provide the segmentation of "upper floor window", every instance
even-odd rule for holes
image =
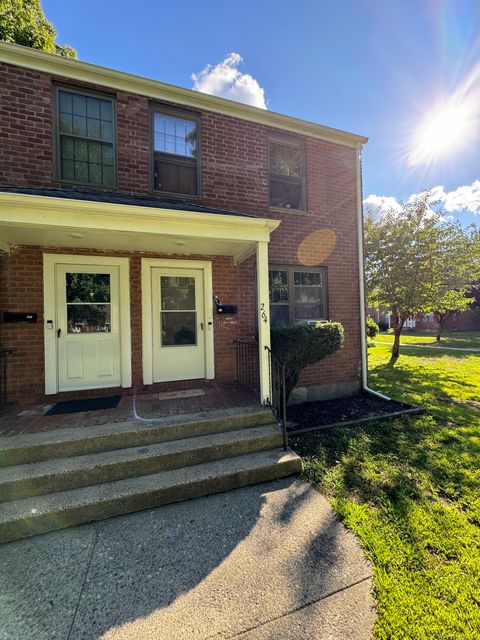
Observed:
[[[269,273],[270,307],[271,326],[306,323],[310,321],[327,320],[327,296],[326,267],[310,268],[291,266],[281,267],[271,267]]]
[[[305,163],[303,146],[299,143],[280,140],[271,140],[269,144],[270,201],[270,206],[298,210],[305,210]]]
[[[83,92],[57,88],[57,124],[56,128],[57,156],[57,176],[60,180],[94,186],[111,187],[115,185],[114,99]]]
[[[154,108],[152,113],[153,127],[153,190],[180,195],[195,196],[199,194],[198,149],[198,141],[199,119],[193,115],[177,110]]]

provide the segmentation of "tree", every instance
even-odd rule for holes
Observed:
[[[383,305],[389,308],[393,319],[394,339],[390,363],[394,364],[399,357],[400,339],[401,332],[407,319],[430,308],[434,292],[438,287],[438,262],[441,256],[442,234],[441,216],[431,209],[430,194],[427,190],[410,201],[401,204],[401,210],[389,210],[378,219],[368,213],[365,222],[365,276],[369,302],[373,306]]]
[[[442,242],[442,254],[437,266],[439,270],[437,281],[438,285],[433,294],[431,305],[431,309],[439,326],[436,337],[437,342],[439,342],[446,323],[450,318],[470,308],[472,301],[468,296],[472,290],[473,284],[480,274],[480,265],[478,243],[478,230],[474,225],[465,228],[456,222],[444,226],[444,234]]]
[[[54,27],[45,16],[39,0],[0,0],[0,39],[5,41],[14,43],[71,58],[77,58],[77,51],[68,45],[60,45],[55,43],[56,31]]]

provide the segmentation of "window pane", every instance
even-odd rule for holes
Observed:
[[[59,124],[59,129],[61,133],[72,133],[73,129],[73,116],[70,114],[66,114],[62,113],[61,115],[60,113]]]
[[[315,272],[298,271],[294,271],[294,303],[295,301],[294,314],[295,320],[312,320],[325,318],[325,306],[324,302],[325,296],[325,290],[323,284],[323,273],[319,271]]]
[[[197,195],[197,171],[196,164],[189,164],[185,165],[172,163],[157,159],[155,163],[154,189],[173,193],[177,193],[187,195]]]
[[[90,163],[89,166],[89,182],[96,184],[102,184],[102,166],[99,164]]]
[[[74,151],[75,155],[74,157],[76,161],[80,161],[84,162],[88,161],[88,144],[86,140],[74,139]]]
[[[301,178],[303,174],[302,159],[302,151],[301,147],[288,144],[284,144],[276,142],[270,142],[270,173],[279,174],[285,176]]]
[[[161,346],[196,345],[196,311],[184,312],[161,312]]]
[[[67,180],[75,180],[74,164],[73,160],[62,159],[61,164],[61,178]]]
[[[195,310],[195,279],[190,277],[173,277],[161,276],[161,310],[184,310],[188,309]]]
[[[75,168],[75,180],[81,182],[88,183],[88,162],[77,162],[76,160],[74,164]]]
[[[112,122],[113,120],[113,115],[112,102],[108,100],[100,100],[101,118],[103,120]]]
[[[270,321],[272,327],[278,326],[289,325],[289,305],[276,305],[272,304],[270,307]]]
[[[88,159],[90,163],[101,163],[102,159],[102,147],[101,143],[93,142],[88,142]]]
[[[87,118],[87,131],[88,137],[97,138],[101,138],[100,120],[98,119],[91,118]]]
[[[60,141],[61,153],[61,158],[69,159],[73,160],[74,156],[74,143],[72,139],[62,136]]]
[[[104,304],[100,305],[94,304],[84,304],[80,305],[72,304],[67,304],[67,333],[84,333],[111,332],[110,304]]]
[[[269,273],[269,279],[270,301],[272,303],[288,303],[289,299],[288,294],[288,271],[272,270]]]
[[[66,113],[72,113],[72,94],[68,92],[64,91],[59,91],[59,103],[60,111]]]
[[[178,155],[184,157],[195,157],[196,151],[196,124],[193,120],[181,118],[159,113],[154,113],[154,150],[156,151]]]
[[[323,304],[319,302],[315,304],[295,304],[294,312],[295,320],[315,320],[324,319],[325,317]]]
[[[275,179],[270,179],[270,206],[295,209],[299,210],[303,209],[302,194],[302,182],[290,181],[286,181]]]
[[[87,116],[87,100],[86,96],[81,95],[77,94],[73,94],[73,111],[74,115],[81,116]]]
[[[100,119],[100,100],[92,97],[87,97],[87,116],[92,118]]]
[[[101,139],[110,142],[114,141],[113,140],[113,125],[111,122],[103,121],[102,119],[101,124]]]
[[[102,147],[102,163],[105,165],[111,165],[113,166],[114,157],[113,150],[113,146],[105,144],[103,144]]]
[[[86,117],[74,115],[73,118],[73,134],[80,136],[87,136],[87,121]]]
[[[115,181],[114,171],[113,166],[105,166],[104,164],[103,169],[103,182],[102,182],[104,186],[110,186],[114,185]]]
[[[294,272],[294,285],[315,286],[321,286],[323,283],[323,274],[320,272]]]
[[[110,274],[92,273],[78,273],[75,272],[66,274],[66,299],[67,303],[87,303],[110,302]]]

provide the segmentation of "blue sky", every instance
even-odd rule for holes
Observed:
[[[423,189],[434,187],[448,213],[466,223],[480,220],[480,2],[476,0],[310,0],[294,3],[284,0],[200,1],[166,2],[162,0],[85,0],[68,4],[63,0],[42,0],[47,17],[58,30],[58,41],[76,47],[82,60],[157,79],[188,88],[195,86],[191,74],[197,74],[197,87],[258,104],[263,98],[268,109],[369,136],[370,140],[364,152],[364,194],[382,207],[384,196],[402,200]],[[442,153],[434,153],[412,164],[415,131],[423,131],[440,105],[453,102],[468,125]]]

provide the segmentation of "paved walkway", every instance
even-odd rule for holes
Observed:
[[[371,589],[371,570],[354,536],[337,521],[327,501],[309,485],[298,479],[286,479],[82,526],[0,546],[0,640],[205,640],[209,639],[274,640],[368,640],[371,636],[375,615]]]
[[[448,350],[468,352],[480,352],[480,348],[476,348],[472,347],[471,348],[461,347],[452,347],[440,345],[428,344],[420,344],[422,343],[415,344],[405,343],[401,343],[400,347],[426,348],[438,350]],[[391,342],[374,340],[376,344],[383,344],[393,346]]]

